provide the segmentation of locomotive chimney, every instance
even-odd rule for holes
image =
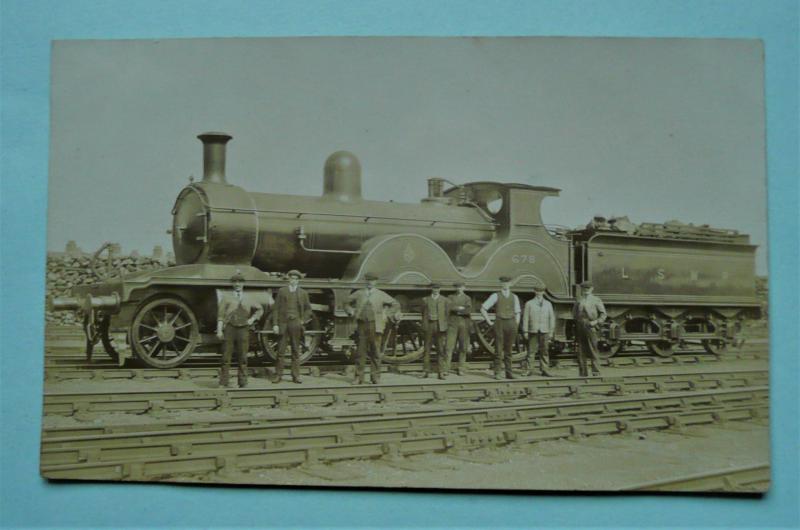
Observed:
[[[226,183],[225,170],[226,146],[227,142],[233,138],[230,135],[218,132],[207,132],[197,136],[203,143],[203,182],[211,182]]]
[[[328,157],[324,166],[324,176],[323,197],[346,202],[361,200],[361,164],[355,155],[347,151],[337,151]]]

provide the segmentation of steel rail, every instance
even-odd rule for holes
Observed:
[[[182,420],[141,423],[128,423],[93,426],[79,426],[42,428],[42,443],[64,438],[97,436],[113,434],[117,435],[134,433],[144,435],[151,432],[195,430],[212,428],[217,429],[244,427],[252,427],[262,425],[276,425],[278,421],[283,425],[289,425],[323,421],[343,417],[384,417],[393,413],[399,415],[426,411],[454,409],[456,407],[440,404],[422,406],[412,411],[392,410],[374,411],[359,413],[355,411],[338,409],[324,414],[310,414],[294,415],[290,417],[278,418],[260,415],[239,415],[235,418],[225,417],[221,419],[210,416],[206,419]],[[610,413],[600,413],[595,409],[590,409],[583,415],[571,415],[567,418],[551,417],[540,417],[535,420],[537,424],[556,425],[567,422],[595,420],[605,418]],[[717,411],[721,406],[712,404],[703,411]],[[541,402],[541,400],[536,403],[554,403],[554,401]],[[525,400],[526,403],[533,403],[533,400]],[[487,404],[488,408],[497,404]],[[616,411],[612,414],[622,414]]]
[[[771,477],[771,470],[769,462],[760,464],[724,469],[661,480],[638,483],[620,488],[621,491],[648,491],[683,492],[691,491],[698,492],[719,492],[723,491],[754,492],[766,492],[769,488]]]
[[[199,473],[324,462],[346,459],[394,456],[522,443],[599,434],[611,434],[643,430],[677,428],[690,425],[760,418],[766,413],[768,396],[767,387],[751,387],[747,389],[680,393],[668,395],[496,406],[491,408],[466,406],[457,410],[422,412],[400,416],[342,418],[289,425],[274,424],[235,428],[137,433],[52,439],[43,444],[41,471],[46,478],[114,479],[140,480],[183,473]],[[573,421],[553,424],[536,420],[571,417]],[[598,418],[586,421],[592,414]]]
[[[119,367],[111,362],[96,364],[86,364],[85,360],[79,363],[48,361],[45,365],[45,380],[50,382],[81,379],[86,380],[119,380],[178,379],[182,380],[218,378],[219,363],[215,360],[209,359],[170,369]],[[603,362],[607,367],[618,368],[661,366],[695,365],[725,361],[763,360],[765,356],[749,353],[725,354],[721,357],[710,354],[681,354],[671,357],[635,356],[614,357]],[[301,375],[319,376],[328,373],[347,373],[353,370],[353,364],[333,361],[329,362],[309,362],[299,368]],[[419,373],[424,368],[421,362],[396,364],[383,364],[382,373]],[[471,361],[467,363],[466,371],[483,371],[492,369],[492,361]],[[265,370],[272,366],[255,365],[248,368],[253,377],[266,377]],[[562,368],[577,368],[577,362],[573,359],[559,359],[558,366]],[[521,367],[523,362],[514,362],[514,366]]]
[[[172,410],[213,410],[243,407],[325,406],[354,403],[426,402],[450,400],[466,400],[517,399],[526,397],[575,396],[582,394],[624,394],[631,393],[677,391],[727,387],[741,387],[768,383],[768,372],[764,370],[735,370],[701,373],[656,374],[590,377],[546,378],[466,382],[435,381],[411,384],[351,385],[312,387],[275,385],[267,388],[180,390],[154,391],[83,392],[79,393],[49,392],[44,393],[44,415],[66,415],[120,412],[140,414],[152,412],[157,413]]]
[[[749,395],[736,395],[738,401],[720,404],[691,404],[687,411],[672,403],[653,411],[627,402],[624,409],[599,413],[595,410],[560,416],[527,418],[506,410],[500,411],[488,410],[486,419],[472,412],[467,415],[452,411],[434,411],[412,416],[386,414],[368,418],[346,416],[334,418],[312,420],[296,418],[236,427],[229,425],[183,430],[176,429],[67,437],[49,437],[42,442],[41,465],[48,466],[122,460],[130,461],[157,456],[175,456],[179,454],[229,454],[245,447],[253,449],[261,448],[310,447],[345,441],[372,440],[389,436],[400,439],[448,432],[482,438],[505,437],[504,433],[522,428],[519,424],[547,428],[543,432],[561,432],[568,426],[572,435],[611,434],[629,430],[628,423],[634,422],[641,427],[646,425],[677,428],[723,421],[763,419],[767,414],[767,405]],[[566,409],[562,404],[558,409],[562,413]]]

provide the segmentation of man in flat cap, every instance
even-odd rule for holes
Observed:
[[[495,307],[495,316],[494,327],[496,339],[495,344],[494,374],[496,379],[501,379],[503,364],[505,369],[505,377],[510,380],[515,378],[512,369],[512,349],[516,339],[521,316],[521,308],[518,296],[510,291],[511,278],[507,276],[501,276],[499,279],[501,283],[501,290],[491,294],[487,300],[482,304],[481,311],[483,317],[488,325],[492,325],[488,312],[490,308]]]
[[[578,354],[579,374],[583,377],[588,376],[587,361],[590,361],[593,375],[600,375],[599,365],[600,361],[597,344],[598,340],[597,330],[599,326],[606,318],[606,311],[601,299],[593,294],[593,285],[591,281],[586,281],[581,284],[581,296],[577,299],[573,308],[573,317],[575,321],[576,337],[578,345]]]
[[[273,332],[280,335],[278,346],[275,373],[272,379],[274,383],[280,382],[283,374],[284,357],[288,341],[291,349],[291,373],[293,382],[300,383],[299,361],[300,349],[303,341],[304,325],[312,317],[312,310],[308,293],[298,285],[302,275],[298,270],[292,270],[287,273],[289,285],[280,288],[275,298],[272,314]]]
[[[367,286],[352,293],[348,299],[348,313],[357,319],[358,338],[358,345],[356,363],[356,384],[363,384],[366,358],[369,354],[371,369],[371,380],[373,384],[378,384],[380,380],[381,360],[382,355],[381,340],[386,324],[388,320],[398,321],[401,316],[399,302],[376,287],[378,277],[372,273],[366,273],[365,278]]]
[[[440,292],[441,286],[437,283],[430,284],[431,294],[422,299],[422,324],[424,335],[423,377],[428,377],[430,370],[430,357],[431,347],[435,345],[438,356],[437,366],[439,379],[444,379],[449,369],[449,360],[446,355],[445,340],[448,323],[447,299]]]
[[[531,366],[531,352],[538,351],[540,375],[551,376],[549,369],[549,356],[548,345],[555,332],[556,320],[554,311],[551,302],[544,297],[546,287],[541,284],[534,287],[534,297],[525,304],[523,314],[523,323],[522,327],[525,339],[528,343],[528,360],[529,370]],[[536,356],[534,353],[534,361]]]
[[[263,308],[260,303],[247,299],[244,294],[245,277],[238,269],[230,280],[233,286],[233,292],[223,292],[218,304],[218,314],[216,334],[219,339],[224,341],[222,363],[219,379],[220,386],[228,386],[230,364],[233,350],[236,349],[238,361],[238,387],[247,387],[247,356],[249,349],[249,328],[263,316]]]
[[[465,370],[466,357],[471,346],[469,335],[469,328],[472,309],[472,299],[465,292],[465,283],[461,281],[455,283],[456,293],[450,296],[448,300],[448,316],[447,341],[446,346],[448,363],[454,358],[453,355],[457,345],[459,348],[458,363],[456,369],[456,375],[462,375]]]

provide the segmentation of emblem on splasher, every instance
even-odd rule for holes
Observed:
[[[410,244],[407,244],[405,248],[403,253],[403,257],[406,263],[410,263],[415,257],[416,255],[413,249]]]

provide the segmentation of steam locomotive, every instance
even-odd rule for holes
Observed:
[[[554,348],[566,348],[574,336],[571,309],[581,282],[592,280],[609,313],[599,341],[603,356],[613,356],[632,343],[644,344],[655,355],[668,356],[686,343],[701,343],[709,352],[718,353],[739,339],[742,320],[760,316],[755,289],[755,248],[747,236],[736,231],[676,223],[635,225],[624,219],[594,219],[584,228],[572,230],[544,225],[539,211],[543,199],[560,194],[557,188],[485,181],[453,186],[438,178],[428,179],[428,195],[416,204],[364,200],[361,195],[361,166],[356,156],[344,150],[331,154],[324,164],[323,193],[318,197],[249,192],[227,181],[225,173],[227,134],[211,132],[197,136],[203,142],[204,177],[180,190],[173,208],[172,240],[177,265],[159,270],[139,272],[72,289],[71,296],[52,300],[52,308],[82,312],[88,352],[100,341],[108,354],[121,362],[132,356],[153,367],[168,368],[180,365],[196,351],[211,351],[219,345],[214,333],[218,300],[236,269],[245,274],[247,295],[270,307],[272,290],[285,283],[279,274],[297,268],[307,275],[301,284],[310,292],[314,317],[308,322],[302,361],[320,353],[350,352],[356,326],[345,310],[348,293],[363,285],[366,272],[378,274],[380,287],[401,302],[403,318],[382,337],[386,362],[409,362],[422,355],[420,303],[432,281],[445,285],[464,280],[476,306],[499,287],[498,276],[510,276],[522,302],[533,296],[533,287],[543,283],[558,315]],[[494,352],[493,330],[477,314],[473,314],[474,335],[484,352]],[[260,331],[258,340],[269,357],[275,358],[274,336]],[[526,356],[524,344],[516,346],[516,358]]]

